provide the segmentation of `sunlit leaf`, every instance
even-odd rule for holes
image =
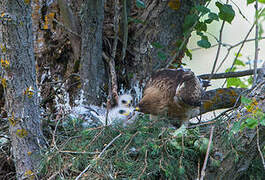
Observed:
[[[253,101],[252,100],[246,97],[242,96],[241,98],[241,102],[244,104],[249,104]]]
[[[253,118],[249,118],[246,120],[246,124],[248,128],[253,129],[258,125],[258,120]]]
[[[237,60],[236,58],[235,63],[234,65],[243,66],[245,66],[245,63],[242,61],[238,59]]]
[[[209,43],[208,39],[202,39],[198,41],[197,44],[199,46],[205,48],[210,48],[211,46],[210,41]]]

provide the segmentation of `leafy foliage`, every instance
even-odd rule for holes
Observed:
[[[138,178],[148,179],[157,178],[168,179],[166,178],[190,179],[196,177],[197,160],[204,158],[204,153],[197,145],[207,141],[207,137],[200,140],[200,134],[198,129],[188,130],[184,127],[177,129],[169,127],[165,121],[160,120],[155,122],[151,122],[145,117],[141,117],[134,125],[125,129],[121,127],[102,127],[83,129],[78,124],[83,122],[79,120],[75,120],[75,126],[66,124],[58,126],[56,144],[56,149],[51,147],[47,150],[45,159],[42,164],[42,174],[47,176],[63,169],[67,167],[68,171],[67,178],[75,177],[89,165],[89,169],[84,175],[85,179],[88,174],[101,179],[116,178],[114,179],[127,178],[133,179]],[[118,134],[122,135],[118,138],[103,151],[103,150]],[[184,140],[182,143],[182,135],[184,135]],[[102,156],[97,156],[102,152]]]

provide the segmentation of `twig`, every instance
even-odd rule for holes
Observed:
[[[265,171],[265,162],[263,154],[260,148],[259,139],[259,130],[258,125],[256,130],[257,132],[257,144],[258,150],[260,154],[264,169]]]
[[[258,0],[256,0],[255,9],[255,11],[256,15],[255,13],[256,23],[255,21],[256,25],[255,38],[255,51],[254,66],[254,74],[252,87],[254,87],[256,85],[257,79],[257,69],[258,53],[259,49],[258,44],[258,40],[259,42],[258,37],[259,30],[258,27],[259,27],[258,24]]]
[[[197,172],[197,179],[195,180],[199,180],[200,176],[200,157],[198,160],[198,166],[197,164],[198,169]]]
[[[248,70],[235,72],[219,73],[215,74],[212,75],[211,79],[222,79],[224,78],[239,77],[253,75],[254,70],[252,69]],[[209,79],[211,75],[212,74],[204,74],[197,76],[202,79]],[[257,68],[257,70],[258,72],[262,70],[262,68]]]
[[[213,134],[214,128],[214,126],[212,126],[211,129],[210,137],[208,145],[206,154],[203,166],[201,173],[201,175],[200,180],[203,180],[204,179],[206,167],[210,151],[210,149],[212,141]]]
[[[100,158],[111,144],[123,134],[121,133],[113,139],[101,152],[95,159],[96,159]],[[92,166],[92,164],[90,164],[74,179],[77,180]]]
[[[255,23],[253,23],[253,24],[248,32],[241,45],[236,55],[236,57],[235,57],[231,67],[230,68],[228,72],[230,72],[234,66],[235,63],[244,45],[248,37],[253,29],[255,25]],[[223,88],[226,82],[226,79],[224,83],[222,86]]]
[[[211,75],[209,77],[209,81],[211,80],[215,70],[216,66],[219,56],[221,48],[222,40],[222,36],[225,23],[225,21],[223,20],[220,30],[219,38],[218,47],[214,63],[212,68]]]
[[[145,165],[141,173],[138,178],[139,179],[141,179],[141,177],[145,171],[147,167],[147,153],[148,151],[146,149],[145,154]]]

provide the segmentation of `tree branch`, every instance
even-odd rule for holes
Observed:
[[[224,78],[239,77],[252,75],[254,74],[254,70],[252,68],[251,70],[247,70],[243,71],[233,72],[221,73],[213,74],[212,77],[211,76],[211,74],[203,74],[198,76],[199,78],[204,79],[209,79],[211,77],[211,79],[222,79]],[[257,68],[257,70],[258,72],[262,70],[262,68]]]

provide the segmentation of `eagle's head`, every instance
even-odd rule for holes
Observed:
[[[132,105],[132,100],[133,100],[132,96],[128,94],[123,94],[125,95],[121,95],[118,100],[118,106],[125,107],[131,107]]]

